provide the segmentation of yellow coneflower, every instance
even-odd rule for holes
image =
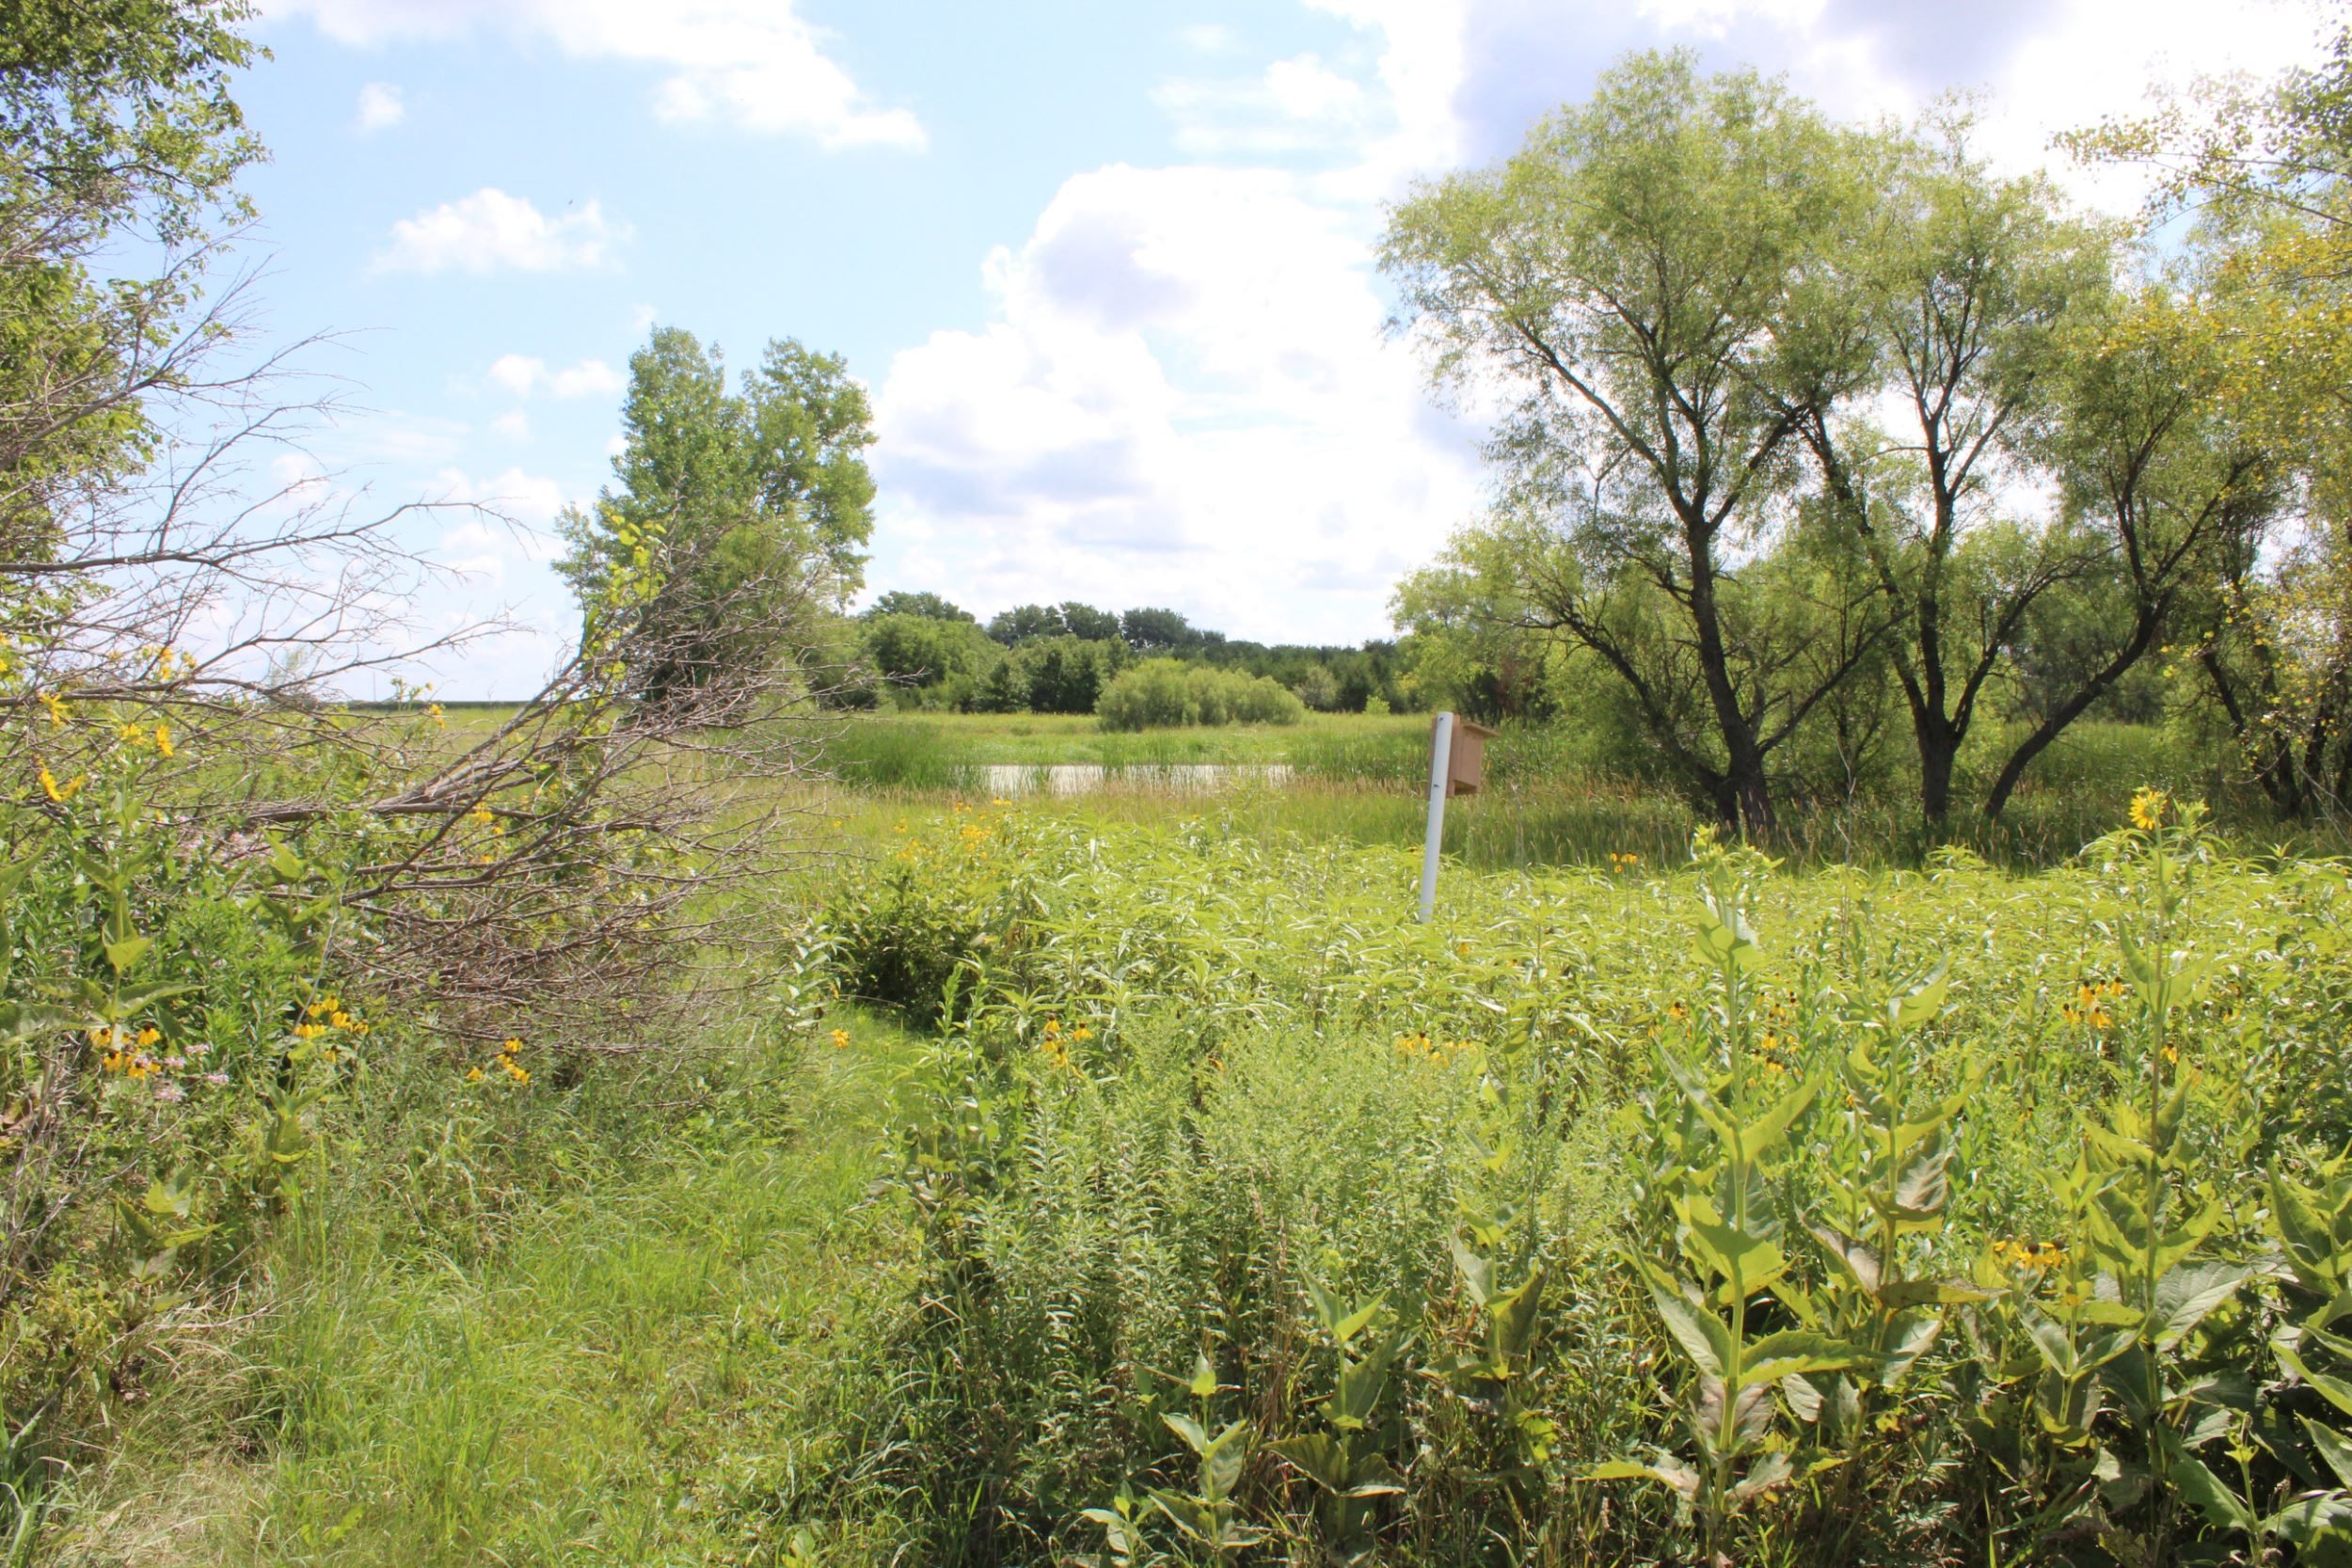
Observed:
[[[2134,826],[2143,831],[2153,831],[2159,826],[2168,802],[2165,793],[2151,787],[2143,787],[2133,796],[2129,809],[2130,818]]]

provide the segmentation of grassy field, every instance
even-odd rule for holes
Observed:
[[[835,857],[807,864],[798,890],[832,1010],[810,1024],[780,972],[686,1052],[474,1085],[426,1058],[375,1064],[342,1103],[334,1172],[268,1241],[244,1311],[172,1324],[105,1460],[74,1476],[18,1560],[60,1564],[1152,1564],[2048,1563],[2328,1560],[2329,1530],[2349,1531],[2352,1391],[2352,892],[2343,864],[2213,832],[2133,789],[2161,759],[2138,736],[2088,732],[2021,800],[2015,870],[1958,851],[1905,858],[1891,819],[1855,818],[1781,861],[1698,842],[1681,806],[1557,767],[1540,736],[1498,743],[1494,789],[1454,804],[1437,921],[1414,921],[1422,718],[1220,735],[1219,761],[1290,761],[1311,776],[1199,798],[1125,785],[1079,800],[990,800],[934,772],[884,786],[818,785],[803,819]],[[851,734],[1032,764],[1104,736],[1072,721],[880,720]]]
[[[879,854],[812,879],[848,1007],[797,1035],[746,1025],[706,1055],[493,1093],[388,1076],[354,1125],[344,1172],[275,1243],[253,1324],[189,1359],[79,1490],[41,1560],[76,1564],[1067,1563],[1311,1560],[1367,1548],[1409,1563],[2080,1561],[2043,1549],[2104,1466],[2147,1478],[2104,1516],[2164,1562],[2249,1537],[2183,1497],[2188,1460],[2241,1433],[2228,1485],[2252,1521],[2322,1487],[2327,1405],[2299,1395],[2278,1336],[2352,1277],[2352,1181],[2328,1157],[2352,1132],[2351,892],[2337,865],[2235,859],[2218,843],[2125,835],[2067,870],[1773,873],[1743,852],[1605,871],[1454,871],[1432,926],[1411,920],[1412,854],[1294,835],[1267,843],[1198,816],[1133,824],[1069,810],[967,805],[877,822]],[[1708,1427],[1709,1366],[1734,1354],[1789,1368],[1733,1430]],[[1807,1234],[1867,1236],[1889,1180],[1904,1192],[1898,1243],[1857,1276]],[[2142,1333],[2162,1390],[2127,1404],[2089,1347]],[[2323,1314],[2297,1364],[2336,1378]],[[2136,1286],[2133,1235],[2172,1235]],[[1230,1429],[1236,1465],[1187,1451]]]

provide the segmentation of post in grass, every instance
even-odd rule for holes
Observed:
[[[1424,923],[1432,917],[1442,840],[1445,801],[1451,795],[1477,793],[1483,782],[1483,747],[1498,731],[1458,718],[1449,710],[1435,715],[1424,853],[1420,892],[1419,917]]]

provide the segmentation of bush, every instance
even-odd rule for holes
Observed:
[[[1897,1562],[2090,1560],[2062,1550],[2092,1516],[2114,1561],[2334,1560],[2352,1521],[2352,1489],[2331,1475],[2352,1410],[2352,1164],[2333,1155],[2352,1131],[2352,988],[2340,962],[2352,899],[2331,863],[2244,864],[2153,794],[2074,866],[2026,880],[1951,854],[1930,875],[1790,877],[1702,837],[1690,870],[1455,878],[1440,924],[1412,919],[1408,855],[979,812],[909,835],[903,863],[844,898],[838,928],[852,973],[959,974],[958,1005],[898,1126],[897,1183],[922,1227],[922,1270],[907,1285],[900,1425],[844,1467],[892,1462],[951,1531],[912,1553],[939,1559],[969,1544],[955,1500],[987,1492],[990,1561],[1214,1557],[1200,1543],[1265,1532],[1268,1560]],[[1222,1442],[1248,1457],[1210,1475],[1194,1449]]]
[[[1295,724],[1304,719],[1305,707],[1295,696],[1270,678],[1168,658],[1148,659],[1120,674],[1104,690],[1094,710],[1105,729],[1121,731],[1197,725],[1215,726],[1228,723]]]

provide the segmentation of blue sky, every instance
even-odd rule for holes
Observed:
[[[426,630],[500,611],[519,628],[434,672],[448,696],[521,692],[560,653],[572,613],[548,566],[552,515],[605,481],[627,359],[653,322],[686,326],[744,365],[779,335],[842,353],[876,401],[879,498],[868,589],[933,588],[983,614],[1033,598],[1169,605],[1238,636],[1345,641],[1386,633],[1389,587],[1479,510],[1476,420],[1431,406],[1411,350],[1382,333],[1386,300],[1369,259],[1382,207],[1416,177],[1496,157],[1625,49],[1676,43],[1780,71],[1839,114],[1902,113],[1947,87],[1988,92],[1990,144],[2010,163],[2041,163],[2050,132],[2133,105],[2149,78],[2236,66],[2265,72],[2305,47],[2312,23],[2289,6],[1996,0],[1967,8],[1843,0],[1290,0],[962,5],[874,0],[269,0],[257,34],[272,52],[240,93],[274,160],[248,182],[262,216],[249,243],[270,336],[343,335],[307,362],[340,378],[348,410],[282,467],[389,506],[413,498],[481,501],[498,515],[445,513],[412,529],[417,545],[465,576],[416,610]],[[2127,206],[2129,188],[2077,183],[2086,201]]]

